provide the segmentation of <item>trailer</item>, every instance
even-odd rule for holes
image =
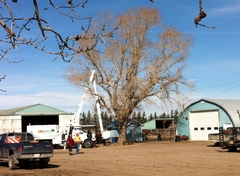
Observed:
[[[224,138],[226,138],[226,134],[224,134],[224,132],[223,127],[220,127],[219,130],[219,134],[220,148],[223,149],[228,149],[230,151],[237,151],[237,147],[238,149],[240,146],[240,127],[231,127],[229,130],[229,134],[227,134],[227,139]]]

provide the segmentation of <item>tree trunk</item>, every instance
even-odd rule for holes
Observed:
[[[123,124],[121,129],[119,131],[119,135],[118,142],[117,142],[119,145],[123,145],[123,142],[126,141],[126,126]]]

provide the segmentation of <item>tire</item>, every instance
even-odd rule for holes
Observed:
[[[231,152],[236,152],[237,150],[237,148],[235,147],[231,148],[229,148],[228,151]]]
[[[9,169],[12,170],[16,169],[17,167],[15,163],[15,159],[14,155],[10,155],[12,156],[9,156],[8,165]]]
[[[85,148],[92,148],[93,146],[93,142],[90,140],[88,139],[84,141],[83,146]]]
[[[40,160],[39,163],[40,168],[44,168],[48,167],[48,161],[46,160]]]

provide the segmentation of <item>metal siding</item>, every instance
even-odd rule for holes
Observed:
[[[137,126],[138,136],[138,141],[143,141],[142,136],[142,126],[140,125]]]
[[[131,126],[127,126],[126,135],[127,140],[132,140],[132,133]]]
[[[16,131],[14,132],[20,132],[22,131],[21,124],[21,116],[0,116],[0,125],[1,123],[0,133],[4,133]]]
[[[144,123],[142,129],[156,129],[156,122],[154,118],[153,120],[152,120],[148,122]]]
[[[134,124],[130,124],[127,126],[126,135],[127,140],[142,141],[143,141],[142,136],[142,126],[139,124],[137,123],[133,126],[135,127],[134,129],[132,125]],[[134,139],[134,137],[132,136],[136,135],[136,139]]]

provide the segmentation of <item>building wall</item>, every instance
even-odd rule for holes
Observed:
[[[21,124],[21,116],[0,116],[0,124],[1,128],[0,129],[0,133],[4,133],[16,131],[14,132],[20,132],[22,131]]]
[[[220,126],[223,126],[224,124],[225,123],[232,122],[230,118],[226,112],[220,107],[214,104],[203,101],[204,102],[200,101],[202,102],[197,102],[197,103],[192,105],[187,108],[181,116],[178,122],[177,127],[177,134],[185,135],[190,136],[189,122],[188,118],[189,116],[189,112],[192,111],[204,111],[213,110],[217,110],[219,111],[220,121]]]
[[[156,129],[156,123],[155,119],[152,120],[147,122],[143,124],[142,129]]]

